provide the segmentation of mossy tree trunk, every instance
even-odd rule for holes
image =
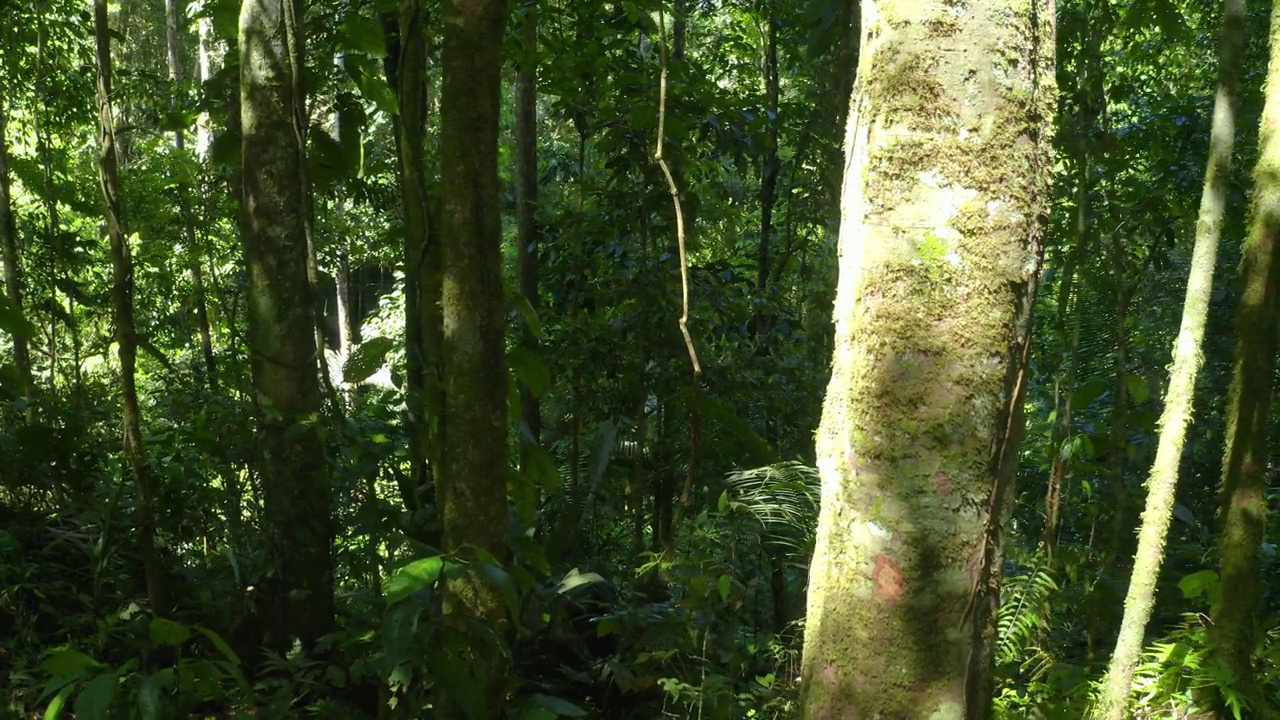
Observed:
[[[134,482],[137,499],[136,511],[139,553],[143,563],[148,599],[152,612],[161,617],[168,613],[162,585],[155,539],[154,504],[154,489],[142,442],[141,423],[136,381],[137,336],[133,310],[133,278],[131,261],[124,224],[112,106],[112,71],[107,0],[94,0],[94,19],[98,81],[97,88],[99,107],[99,165],[100,183],[105,205],[105,217],[113,269],[112,300],[121,373],[123,448]]]
[[[1132,677],[1141,654],[1146,626],[1151,614],[1172,511],[1186,431],[1191,419],[1195,382],[1202,360],[1202,345],[1212,291],[1212,283],[1225,206],[1235,128],[1237,91],[1244,47],[1245,0],[1226,0],[1219,56],[1219,72],[1207,166],[1179,334],[1176,341],[1162,416],[1156,455],[1147,482],[1147,496],[1119,633],[1095,714],[1107,720],[1122,720],[1125,716]]]
[[[504,325],[498,161],[503,40],[508,11],[507,0],[449,0],[443,4],[441,139],[443,278],[442,284],[444,388],[443,474],[438,479],[439,502],[443,507],[444,549],[455,552],[470,545],[505,563],[508,553],[507,477],[508,471],[507,372],[504,355]],[[450,583],[451,609],[501,625],[505,609],[499,590],[474,571]],[[474,647],[492,717],[501,717],[502,659],[492,648]]]
[[[286,648],[297,637],[307,648],[334,626],[331,487],[318,422],[321,406],[312,284],[308,276],[308,192],[304,182],[305,138],[294,118],[305,99],[298,94],[299,35],[290,31],[302,16],[301,0],[244,0],[240,13],[241,115],[243,186],[243,244],[248,271],[249,349],[254,387],[261,401],[261,470],[268,574],[267,625],[273,633],[267,645]]]
[[[989,716],[992,685],[990,665],[1002,559],[1002,537],[1016,464],[1030,325],[1049,201],[1050,147],[1056,103],[1052,4],[1039,0],[1007,0],[958,6],[945,0],[882,0],[862,3],[862,50],[848,123],[833,368],[816,445],[823,502],[810,580],[802,678],[803,714],[809,720],[855,717],[902,717],[956,720]]]
[[[1236,319],[1235,370],[1227,407],[1227,432],[1224,468],[1224,525],[1222,533],[1222,595],[1209,628],[1212,655],[1230,669],[1240,689],[1256,706],[1267,701],[1258,694],[1252,662],[1261,588],[1260,563],[1267,513],[1268,439],[1280,304],[1280,244],[1280,135],[1280,8],[1273,8],[1270,36],[1271,56],[1265,88],[1266,97],[1260,131],[1260,151],[1254,174],[1253,212],[1241,263],[1242,293]]]

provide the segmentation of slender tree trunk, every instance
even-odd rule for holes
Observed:
[[[187,252],[191,254],[190,268],[202,356],[204,360],[206,379],[211,389],[217,389],[216,362],[213,347],[202,268],[203,254],[196,229],[197,222],[190,197],[191,190],[184,182],[179,188],[179,208],[183,223]],[[169,77],[174,86],[173,102],[183,94],[180,55],[180,10],[177,0],[166,0],[166,40]],[[173,139],[174,147],[179,151],[185,150],[185,131],[180,128],[174,130]]]
[[[10,172],[7,135],[8,99],[8,86],[0,80],[0,249],[4,267],[4,277],[6,297],[11,307],[19,313],[23,312],[23,289],[16,224],[11,198]],[[27,404],[27,421],[33,420],[34,402],[34,384],[27,336],[21,332],[13,332],[12,339],[14,360],[19,376],[23,396]]]
[[[432,223],[428,197],[425,144],[428,104],[426,16],[419,0],[404,0],[395,19],[387,23],[389,53],[386,65],[389,84],[396,91],[400,111],[395,119],[405,240],[403,251],[406,341],[406,417],[412,466],[408,480],[401,483],[402,499],[408,509],[415,510],[434,499],[436,478],[443,463],[444,404],[442,378],[443,325],[440,306],[442,275],[442,247]]]
[[[39,13],[37,23],[37,43],[34,85],[36,100],[32,107],[32,121],[38,154],[41,162],[43,190],[41,199],[45,210],[47,225],[46,229],[47,241],[54,251],[53,268],[55,274],[61,273],[61,258],[65,254],[62,244],[61,226],[54,175],[51,139],[45,120],[48,113],[45,60],[47,41],[47,30],[43,13]],[[56,317],[50,321],[49,344],[50,359],[49,388],[52,393],[57,391],[59,348]],[[49,302],[60,305],[59,294],[56,288],[51,288]],[[67,329],[74,336],[78,335],[74,322],[70,322]]]
[[[442,287],[445,413],[443,476],[438,480],[446,550],[453,551],[470,544],[504,563],[508,555],[507,480],[507,372],[504,356],[504,303],[501,270],[501,219],[499,201],[498,151],[503,37],[508,11],[506,0],[449,0],[444,3],[443,77],[441,107],[441,135],[443,278]],[[453,609],[502,625],[505,610],[499,591],[474,571],[449,583]],[[476,648],[489,708],[488,717],[502,716],[502,657],[490,648]]]
[[[211,61],[212,21],[209,17],[202,17],[197,22],[198,41],[197,60],[197,80],[201,85],[211,77],[212,67]],[[206,110],[200,114],[196,126],[196,155],[202,161],[207,160],[211,137],[210,116]]]
[[[95,0],[94,11],[100,125],[99,140],[99,167],[113,269],[112,297],[121,372],[123,447],[134,481],[138,504],[136,510],[139,538],[139,550],[146,579],[148,601],[154,614],[164,616],[170,611],[165,602],[156,547],[152,483],[142,441],[136,379],[137,338],[133,310],[133,275],[125,230],[117,167],[118,163],[112,113],[112,74],[107,0]]]
[[[847,134],[833,365],[816,446],[822,482],[822,505],[810,577],[801,694],[803,718],[990,718],[995,617],[1003,558],[1003,530],[1011,505],[1022,421],[1031,320],[1048,207],[1054,108],[1054,15],[1045,0],[1007,0],[971,5],[958,15],[947,1],[868,0],[863,6],[862,53]],[[884,62],[894,67],[895,83],[882,83]]]
[[[1123,618],[1098,705],[1097,716],[1109,720],[1121,720],[1125,717],[1132,677],[1140,657],[1146,625],[1150,617],[1174,503],[1180,460],[1193,405],[1195,379],[1202,361],[1201,350],[1212,290],[1212,282],[1226,201],[1234,136],[1238,81],[1243,60],[1245,16],[1245,0],[1226,0],[1219,58],[1219,76],[1213,116],[1209,155],[1180,330],[1175,346],[1156,454],[1147,483],[1148,491]]]
[[[760,235],[757,253],[757,290],[764,291],[768,283],[770,266],[770,248],[773,232],[773,215],[780,168],[778,153],[779,134],[778,127],[779,78],[777,36],[778,21],[775,17],[772,0],[765,0],[768,7],[766,14],[767,27],[764,66],[766,120],[769,124],[761,159],[759,200],[760,204]]]
[[[1235,369],[1228,400],[1226,450],[1224,464],[1224,523],[1221,542],[1222,564],[1222,594],[1209,626],[1211,654],[1230,668],[1238,686],[1257,709],[1270,703],[1258,689],[1251,656],[1256,644],[1257,619],[1263,591],[1260,574],[1261,553],[1267,517],[1267,482],[1271,410],[1280,302],[1280,137],[1280,9],[1273,5],[1270,35],[1271,56],[1266,83],[1266,97],[1260,131],[1259,156],[1254,173],[1254,193],[1250,232],[1244,248],[1241,269],[1243,290],[1236,318]]]
[[[520,293],[534,310],[538,310],[539,232],[537,221],[538,193],[537,140],[537,97],[536,93],[538,20],[537,0],[529,0],[526,5],[521,34],[523,45],[515,86],[515,144],[516,164],[517,280]],[[541,413],[539,399],[525,386],[520,388],[522,420],[528,431],[527,442],[539,443],[541,434]],[[521,337],[521,346],[536,351],[537,342],[531,329],[526,328]]]
[[[244,218],[244,245],[249,281],[249,341],[254,387],[263,404],[260,466],[269,575],[275,576],[266,600],[270,632],[266,645],[287,648],[296,637],[309,649],[334,623],[331,494],[323,444],[317,423],[322,404],[317,368],[315,302],[309,273],[308,190],[305,185],[305,138],[296,120],[305,99],[299,95],[301,46],[296,30],[302,14],[301,0],[243,0],[239,28]]]

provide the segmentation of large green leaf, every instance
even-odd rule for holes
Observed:
[[[349,384],[362,382],[374,374],[382,365],[387,355],[394,348],[394,343],[391,339],[383,337],[375,337],[361,344],[351,353],[343,368],[343,382]]]
[[[531,707],[551,712],[554,717],[563,717],[578,718],[587,716],[586,711],[574,704],[561,698],[542,694],[535,694],[528,699]]]
[[[385,37],[383,30],[377,20],[353,13],[345,19],[338,30],[337,39],[340,47],[345,50],[362,53],[380,59],[386,56]]]
[[[41,668],[52,675],[59,677],[70,677],[79,674],[83,671],[91,669],[100,669],[102,665],[89,656],[74,650],[64,649],[53,652],[41,663]]]
[[[149,632],[152,643],[158,646],[179,646],[191,637],[191,631],[187,626],[164,618],[153,618],[149,626]]]
[[[534,397],[542,397],[551,387],[551,377],[550,372],[539,353],[524,347],[513,347],[507,354],[507,361],[508,365],[522,385],[527,388]]]
[[[434,556],[414,561],[399,569],[388,582],[385,589],[388,602],[394,604],[406,598],[413,593],[438,581],[443,573],[447,562],[443,556]]]
[[[74,709],[76,720],[99,720],[106,717],[119,680],[115,672],[102,673],[84,684],[74,703]]]
[[[0,295],[0,331],[6,332],[12,336],[27,339],[34,337],[37,331],[34,325],[25,318],[18,308],[14,307],[4,295]]]

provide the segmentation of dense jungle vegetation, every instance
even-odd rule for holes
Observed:
[[[1268,528],[1280,281],[1280,13],[1239,0],[224,0],[0,0],[0,718],[748,718],[976,720],[990,718],[1267,718],[1280,716],[1280,599],[1275,530]]]

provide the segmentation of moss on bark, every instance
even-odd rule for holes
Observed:
[[[817,446],[823,491],[817,548],[811,570],[802,690],[804,717],[814,720],[849,717],[979,718],[987,715],[990,699],[989,662],[1001,560],[1000,545],[1021,420],[1018,410],[1048,193],[1051,122],[1054,109],[1052,17],[1046,3],[1030,0],[967,4],[937,0],[863,2],[862,55],[848,128],[840,240],[840,279],[835,308],[836,350]]]

